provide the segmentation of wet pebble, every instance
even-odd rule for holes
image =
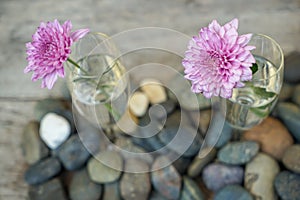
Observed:
[[[104,194],[102,198],[104,200],[121,200],[121,196],[119,186],[119,182],[114,182],[112,183],[107,183],[103,185],[104,187]]]
[[[124,200],[147,200],[150,192],[151,190],[151,183],[149,173],[149,167],[147,163],[145,161],[137,159],[127,159],[125,165],[125,171],[121,178],[120,183],[121,196],[122,196]],[[137,172],[145,172],[143,173],[135,173]]]
[[[36,121],[30,121],[26,126],[23,133],[22,138],[22,148],[25,159],[28,164],[32,164],[48,156],[49,152],[49,150],[45,144],[44,144],[40,138],[39,133],[39,123]]]
[[[244,164],[248,162],[257,154],[259,150],[259,146],[258,143],[251,141],[240,141],[236,142],[231,142],[224,146],[218,153],[218,159],[222,162],[226,163],[227,164],[240,165]]]
[[[244,175],[244,171],[242,167],[238,166],[228,165],[220,163],[212,163],[208,165],[203,169],[202,176],[203,180],[207,188],[215,192],[227,185],[230,184],[241,184],[243,180]]]
[[[299,191],[300,185],[300,176],[299,174],[295,174],[288,171],[282,171],[277,175],[275,179],[274,184],[276,191],[282,200],[299,200],[300,194],[300,189]]]
[[[149,103],[148,97],[142,92],[137,91],[135,92],[134,92],[130,98],[129,103],[129,108],[130,110],[135,116],[140,117],[144,115],[146,113]]]
[[[164,88],[160,82],[160,81],[153,79],[145,79],[139,84],[141,85],[141,89],[147,96],[151,104],[158,104],[163,102],[167,100],[167,94]]]
[[[216,193],[214,200],[254,200],[254,199],[249,192],[242,187],[243,186],[237,185],[230,185],[226,186]]]
[[[180,195],[181,185],[181,177],[174,167],[173,165],[169,165],[172,163],[165,157],[163,156],[159,156],[155,161],[152,167],[151,179],[152,181],[153,187],[163,196],[168,199],[178,199]],[[166,166],[162,168],[161,169],[162,166]]]
[[[183,186],[180,198],[180,200],[205,200],[204,195],[195,181],[185,176],[184,178],[183,176]]]
[[[87,165],[88,173],[90,177],[94,182],[99,183],[109,183],[118,180],[121,175],[123,167],[123,162],[122,158],[120,154],[114,151],[103,151],[99,153],[94,157],[90,158]]]
[[[287,149],[284,154],[283,157],[282,161],[285,167],[290,170],[296,173],[299,173],[300,175],[300,146],[298,143],[297,145],[293,145],[288,148]]]
[[[258,153],[249,163],[247,163],[245,170],[245,175],[244,184],[246,189],[254,196],[258,199],[277,199],[277,196],[274,190],[273,184],[275,177],[280,170],[279,167],[278,163],[271,157],[266,154],[262,153]]]
[[[50,149],[55,149],[59,146],[64,142],[65,142],[71,133],[71,127],[69,122],[63,117],[54,113],[47,113],[42,119],[40,124],[40,128],[39,132],[42,139],[47,145]]]
[[[57,158],[51,157],[52,158],[47,158],[41,161],[30,166],[25,173],[24,177],[26,182],[33,185],[42,183],[48,180],[58,174],[61,170],[61,165],[58,159]]]
[[[29,187],[28,195],[30,200],[67,200],[66,194],[60,181],[58,178],[56,178],[49,181],[39,185]]]
[[[76,172],[73,177],[69,188],[69,194],[71,199],[74,200],[98,200],[100,197],[102,193],[102,186],[99,184],[94,183],[89,177],[87,172],[85,168],[81,170]]]
[[[70,138],[62,145],[59,147],[58,152],[58,156],[62,163],[64,167],[68,170],[75,170],[81,168],[87,161],[90,156],[90,154],[82,143],[78,135],[75,135]]]

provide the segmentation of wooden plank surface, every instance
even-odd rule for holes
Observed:
[[[48,97],[63,97],[65,88],[62,80],[51,91],[40,88],[40,83],[30,83],[30,75],[24,75],[23,70],[26,65],[25,43],[31,40],[31,36],[40,22],[57,18],[61,20],[71,19],[75,29],[89,27],[94,31],[100,31],[112,35],[119,33],[125,30],[147,26],[155,26],[173,29],[188,35],[195,35],[201,26],[205,26],[213,19],[217,19],[222,23],[230,20],[235,17],[240,18],[240,33],[258,32],[270,35],[278,41],[286,54],[295,50],[300,51],[300,0],[294,0],[251,0],[229,0],[225,1],[211,0],[173,0],[167,1],[155,0],[151,1],[131,0],[122,1],[114,0],[74,0],[70,1],[58,0],[46,1],[24,0],[0,0],[0,7],[0,132],[1,136],[0,143],[0,171],[1,175],[0,184],[0,200],[13,200],[26,199],[27,193],[27,186],[23,180],[23,173],[26,166],[22,157],[20,146],[21,135],[24,126],[33,116],[33,110],[36,100]],[[139,40],[133,40],[126,43],[135,45]],[[161,35],[162,40],[168,39]]]

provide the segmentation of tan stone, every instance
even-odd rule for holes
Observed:
[[[266,153],[270,155],[278,160],[281,160],[286,149],[294,143],[293,139],[286,127],[278,120],[272,117],[269,117],[266,119],[260,124],[245,132],[243,136],[244,139],[247,140],[257,141],[261,146],[261,150]]]
[[[147,97],[143,92],[138,92],[138,91],[134,93],[133,94],[129,101],[129,108],[130,110],[135,116],[140,117],[144,115],[145,115],[146,112],[149,104],[149,101]]]
[[[167,100],[167,95],[165,90],[161,83],[157,80],[153,79],[145,79],[140,83],[142,91],[146,94],[149,99],[150,103],[152,104],[156,104],[161,103]]]

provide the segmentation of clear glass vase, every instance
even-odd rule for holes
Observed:
[[[74,44],[70,58],[72,61],[66,63],[68,71],[68,85],[72,98],[73,109],[76,109],[77,112],[89,122],[105,130],[109,128],[117,122],[124,114],[127,107],[128,97],[128,77],[126,76],[125,69],[121,62],[117,48],[111,39],[104,34],[91,32]]]
[[[235,128],[241,130],[249,129],[258,124],[270,114],[276,103],[283,83],[284,59],[284,55],[282,50],[278,43],[268,36],[260,34],[254,34],[248,45],[252,45],[256,47],[252,52],[256,60],[257,70],[253,75],[252,81],[245,82],[245,87],[239,88],[234,88],[232,98],[227,100],[227,107],[226,120]]]

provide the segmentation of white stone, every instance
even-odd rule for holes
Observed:
[[[265,200],[263,199],[270,200],[268,199],[276,200],[277,196],[274,190],[273,183],[276,176],[279,173],[280,169],[278,164],[275,159],[274,159],[266,154],[262,153],[258,153],[249,163],[247,163],[245,171],[245,188],[258,199],[260,199]]]
[[[42,139],[50,149],[55,149],[63,143],[68,138],[71,133],[71,127],[69,122],[63,117],[54,113],[47,113],[42,119],[40,125],[40,135]]]
[[[144,116],[147,110],[149,103],[149,101],[147,97],[144,92],[140,92],[136,91],[131,97],[129,101],[129,106],[130,110],[135,116],[139,117]]]
[[[167,95],[165,90],[161,83],[157,80],[153,79],[144,79],[140,84],[142,90],[147,96],[151,104],[156,104],[161,103],[167,100]]]

